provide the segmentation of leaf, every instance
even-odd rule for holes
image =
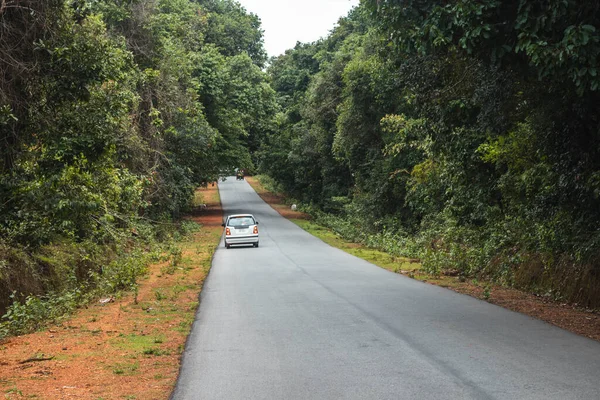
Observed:
[[[596,28],[592,25],[586,24],[581,27],[584,31],[589,32],[596,32]]]

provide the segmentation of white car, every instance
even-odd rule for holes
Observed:
[[[221,224],[225,229],[225,246],[228,250],[233,245],[252,245],[255,247],[259,247],[259,240],[258,223],[252,214],[237,214],[228,216],[225,223]]]

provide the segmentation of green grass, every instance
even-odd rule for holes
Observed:
[[[134,362],[132,363],[118,363],[112,366],[112,370],[115,375],[120,375],[129,376],[136,375],[138,374],[139,364],[138,362]]]
[[[194,315],[186,315],[183,321],[181,321],[178,325],[173,328],[174,330],[184,334],[187,335],[190,333],[192,325],[194,321]]]
[[[153,356],[170,355],[170,352],[156,347],[152,347],[144,349],[142,353],[147,356]]]
[[[421,270],[421,264],[404,257],[395,257],[389,254],[375,249],[371,249],[359,244],[350,242],[340,237],[333,231],[308,220],[302,219],[290,219],[298,226],[314,236],[317,237],[333,247],[340,249],[350,254],[365,260],[387,270],[397,273],[416,274]]]
[[[144,335],[130,334],[111,339],[111,345],[121,349],[134,351],[137,352],[142,353],[148,349],[155,348],[156,343],[163,343],[166,341],[166,337],[163,335]]]

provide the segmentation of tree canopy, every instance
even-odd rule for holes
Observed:
[[[121,243],[144,226],[168,222],[189,208],[195,188],[216,180],[222,174],[236,167],[253,168],[251,150],[273,127],[278,105],[265,72],[261,69],[266,59],[259,19],[232,0],[191,1],[187,0],[63,0],[41,1],[21,0],[2,4],[0,14],[0,265],[13,265],[11,250],[20,248],[33,253],[44,246],[67,242],[93,242],[111,246]],[[0,274],[0,289],[7,302],[10,291],[23,289],[7,282],[6,274]]]

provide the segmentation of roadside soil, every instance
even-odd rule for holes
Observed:
[[[198,306],[199,293],[210,268],[212,256],[221,236],[222,213],[217,186],[197,191],[197,204],[203,203],[188,218],[200,224],[200,230],[176,245],[183,251],[180,261],[169,260],[150,266],[146,277],[140,282],[138,294],[130,293],[115,299],[99,299],[63,322],[49,327],[44,331],[7,339],[0,346],[0,389],[5,399],[161,399],[168,399],[176,381],[180,365],[180,358]]]
[[[440,286],[487,301],[491,303],[538,319],[572,332],[595,340],[600,341],[600,313],[596,310],[588,310],[580,308],[573,304],[560,303],[548,298],[539,296],[519,290],[476,280],[469,280],[462,282],[458,277],[450,276],[435,276],[424,273],[418,269],[406,268],[406,260],[399,260],[396,266],[388,262],[378,262],[378,258],[374,258],[362,257],[386,269],[435,285]],[[310,216],[304,213],[291,210],[284,196],[269,192],[255,177],[247,177],[247,181],[251,184],[262,199],[269,204],[283,216],[289,219],[309,220]],[[362,253],[367,255],[371,254],[366,247],[355,243],[350,243],[338,237],[333,241],[325,240],[330,244],[357,256],[361,256],[361,249],[366,249]],[[337,246],[335,242],[340,242]]]

